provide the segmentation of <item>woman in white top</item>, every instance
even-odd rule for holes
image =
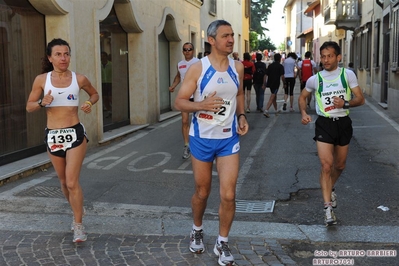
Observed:
[[[43,74],[38,75],[33,82],[32,89],[27,102],[26,109],[29,112],[37,111],[46,106],[47,122],[46,135],[45,142],[47,146],[48,154],[54,167],[60,181],[62,191],[71,206],[74,217],[72,228],[74,232],[73,242],[81,242],[86,240],[87,236],[82,225],[83,207],[83,193],[79,181],[80,172],[86,152],[88,140],[85,133],[84,127],[80,122],[78,115],[79,101],[79,92],[81,88],[88,94],[89,98],[80,105],[80,109],[87,114],[91,112],[91,107],[98,101],[99,96],[96,90],[86,76],[72,72],[68,69],[70,62],[71,53],[69,44],[65,41],[61,39],[53,39],[48,45],[46,51],[46,55],[43,59]]]

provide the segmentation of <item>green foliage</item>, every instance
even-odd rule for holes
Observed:
[[[286,50],[285,43],[283,42],[279,45],[278,50],[283,51],[285,51]]]
[[[258,46],[259,46],[258,33],[254,32],[255,31],[250,31],[249,35],[250,43],[250,47],[251,51],[257,50]]]
[[[263,27],[262,28],[261,22],[266,22],[267,18],[271,11],[272,4],[273,4],[275,0],[251,0],[251,22],[250,29],[255,32],[262,37],[265,36],[264,31],[267,31],[267,29]],[[278,1],[282,1],[284,0],[280,0]]]
[[[257,50],[258,50],[262,51],[266,49],[274,51],[275,49],[276,51],[276,46],[272,43],[270,37],[265,38],[267,39],[259,40],[259,45]]]

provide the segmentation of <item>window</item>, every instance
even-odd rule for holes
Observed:
[[[362,69],[362,49],[361,42],[362,44],[361,35],[362,34],[358,33],[355,36],[354,41],[355,51],[354,56],[354,60],[355,68]]]
[[[378,68],[379,67],[379,63],[380,43],[380,20],[376,20],[374,26],[374,40],[373,59],[373,66],[374,68]]]
[[[251,0],[246,0],[245,3],[245,16],[246,18],[250,17],[251,7]]]
[[[396,8],[393,12],[392,21],[393,29],[392,42],[393,40],[392,51],[392,61],[391,70],[394,71],[398,71],[399,69],[399,46],[398,48],[399,40],[399,8]]]
[[[368,70],[370,69],[371,61],[371,39],[372,35],[371,30],[369,22],[365,27],[362,33],[362,54],[361,58],[362,62],[362,68],[366,70]]]
[[[214,15],[214,17],[217,13],[217,0],[210,0],[209,14]]]
[[[45,145],[43,145],[43,130],[46,125],[46,117],[44,108],[40,111],[28,114],[25,109],[27,99],[30,93],[32,87],[32,83],[36,76],[41,73],[41,60],[45,55],[46,40],[45,31],[45,17],[32,7],[29,1],[0,1],[0,113],[0,166],[45,151]]]

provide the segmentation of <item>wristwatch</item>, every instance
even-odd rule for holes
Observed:
[[[349,106],[349,101],[344,101],[344,104],[343,109],[349,109],[350,105]]]
[[[44,107],[46,106],[42,105],[42,99],[40,99],[38,103],[40,107]]]

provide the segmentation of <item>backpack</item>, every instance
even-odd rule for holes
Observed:
[[[253,83],[260,84],[264,83],[263,82],[263,79],[266,74],[266,64],[262,62],[256,62],[255,65],[256,70],[253,76]]]

